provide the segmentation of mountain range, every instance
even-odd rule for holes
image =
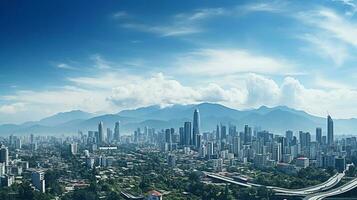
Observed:
[[[293,109],[285,106],[269,107],[263,106],[257,109],[245,110],[239,110],[230,108],[219,104],[207,103],[184,105],[175,105],[167,107],[161,107],[156,105],[129,110],[124,110],[118,113],[101,115],[97,116],[94,114],[76,110],[68,112],[62,112],[38,121],[33,121],[20,124],[6,124],[0,125],[0,135],[21,134],[74,134],[80,130],[85,132],[89,130],[96,130],[99,122],[103,121],[105,127],[113,129],[116,121],[121,121],[121,132],[124,134],[132,133],[138,127],[142,128],[146,126],[158,129],[170,128],[171,127],[177,128],[183,125],[183,122],[192,120],[194,109],[198,108],[200,113],[201,121],[201,130],[208,131],[214,130],[217,124],[232,124],[237,126],[238,130],[243,130],[244,125],[248,125],[262,130],[266,130],[278,134],[284,134],[286,130],[301,131],[307,131],[314,133],[316,127],[322,127],[324,132],[326,129],[326,118],[315,116],[302,111]],[[334,119],[335,131],[336,134],[357,134],[357,119],[351,119]]]

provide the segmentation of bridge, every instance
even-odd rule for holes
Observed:
[[[258,184],[250,183],[246,183],[235,181],[234,179],[224,176],[212,173],[207,172],[203,172],[207,175],[205,176],[222,181],[237,185],[244,187],[258,187],[263,186],[267,188],[271,189],[279,195],[279,194],[292,196],[307,196],[307,195],[323,191],[330,189],[338,184],[343,177],[344,177],[345,173],[338,173],[333,176],[323,183],[313,186],[305,188],[297,189],[289,189],[271,186],[266,186]]]
[[[321,200],[325,198],[341,194],[349,191],[357,187],[357,178],[356,178],[341,186],[331,190],[319,193],[312,194],[305,197],[304,200]]]

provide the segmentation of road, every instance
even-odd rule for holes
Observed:
[[[351,181],[337,188],[324,192],[312,194],[308,196],[305,197],[304,200],[321,200],[327,197],[329,197],[344,193],[349,191],[357,187],[357,178],[356,178]]]
[[[299,196],[305,196],[310,194],[327,190],[333,187],[338,183],[339,183],[342,178],[345,174],[343,173],[337,173],[325,182],[317,185],[305,188],[299,189],[289,189],[271,186],[264,186],[266,187],[271,189],[275,192],[277,193],[281,193],[286,195]],[[217,179],[223,181],[238,185],[245,187],[256,187],[263,186],[263,185],[256,184],[250,183],[244,183],[236,181],[235,181],[231,178],[212,173],[205,172],[205,174],[209,177]]]

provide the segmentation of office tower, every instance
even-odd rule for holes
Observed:
[[[30,143],[33,144],[34,144],[34,135],[32,133],[30,136]]]
[[[303,148],[309,146],[311,141],[311,136],[309,132],[304,132],[300,131],[299,134],[299,141],[302,149]]]
[[[73,143],[69,144],[69,153],[73,155],[77,154],[78,152],[78,148],[77,143]]]
[[[120,139],[120,121],[119,121],[115,123],[114,134],[114,140],[119,141]]]
[[[274,143],[273,148],[272,156],[274,161],[280,162],[282,159],[282,150],[281,143]]]
[[[217,125],[216,130],[216,139],[218,142],[221,138],[220,132],[220,128],[219,125]]]
[[[236,137],[233,137],[233,153],[237,156],[239,155],[240,149],[240,138],[238,136],[234,136]]]
[[[100,122],[98,126],[98,133],[99,139],[98,143],[101,144],[105,143],[104,142],[105,137],[104,136],[104,131],[103,122]]]
[[[214,146],[213,142],[208,142],[207,145],[207,155],[210,160],[213,156],[214,154]]]
[[[245,125],[244,130],[244,137],[243,142],[244,144],[248,144],[251,143],[252,131],[251,127],[250,127],[247,125]]]
[[[289,130],[285,132],[287,133],[285,134],[287,141],[287,142],[290,147],[290,144],[293,138],[293,131]]]
[[[335,168],[338,172],[342,173],[346,168],[346,162],[344,157],[336,157],[335,160]]]
[[[0,150],[0,163],[5,163],[6,166],[8,166],[9,162],[8,149],[7,147],[2,147]]]
[[[200,133],[200,117],[199,110],[197,109],[195,109],[193,119],[193,144],[196,148],[197,146],[197,135],[201,134]]]
[[[220,135],[221,133],[220,137],[221,135],[221,140],[223,140],[227,139],[227,135],[226,126],[222,125],[221,126]]]
[[[316,142],[319,144],[323,143],[322,142],[322,129],[320,128],[316,128]]]
[[[196,141],[196,147],[198,150],[201,146],[202,142],[202,136],[200,133],[198,136],[197,134]]]
[[[174,128],[170,128],[171,142],[173,143],[177,143],[177,138],[175,134],[175,129]]]
[[[99,138],[99,132],[97,131],[94,132],[95,141],[98,145],[100,142],[100,138],[99,140],[100,136]]]
[[[186,144],[185,143],[185,133],[184,135],[185,131],[184,133],[184,127],[180,127],[179,130],[179,134],[180,140],[179,144],[182,145]]]
[[[333,121],[330,115],[328,115],[327,120],[327,143],[329,146],[333,145],[334,141],[334,134]]]
[[[42,171],[35,171],[33,172],[32,173],[32,183],[35,187],[38,190],[43,193],[45,192],[45,173]]]
[[[229,126],[229,136],[232,137],[237,136],[236,126],[230,125]]]
[[[107,142],[110,143],[112,142],[113,138],[113,131],[109,128],[107,128]]]
[[[191,122],[185,122],[184,125],[184,129],[185,143],[183,144],[188,145],[192,145],[192,131],[191,126],[192,126]]]
[[[165,142],[171,144],[172,142],[172,137],[171,130],[170,129],[166,129],[165,132]]]

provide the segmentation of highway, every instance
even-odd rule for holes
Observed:
[[[351,181],[337,188],[324,192],[312,194],[308,196],[305,197],[304,200],[321,200],[327,197],[329,197],[344,193],[349,191],[357,187],[357,178],[356,178]]]
[[[298,196],[305,196],[310,194],[327,190],[333,187],[338,183],[339,183],[342,178],[345,174],[343,173],[337,173],[325,182],[317,185],[305,188],[299,189],[289,189],[271,186],[264,186],[266,187],[272,189],[274,192],[283,194],[287,195]],[[256,184],[250,183],[244,183],[236,181],[235,181],[231,178],[219,175],[212,173],[205,172],[205,174],[209,177],[217,179],[223,181],[238,185],[245,187],[256,187],[263,186],[263,185]]]

